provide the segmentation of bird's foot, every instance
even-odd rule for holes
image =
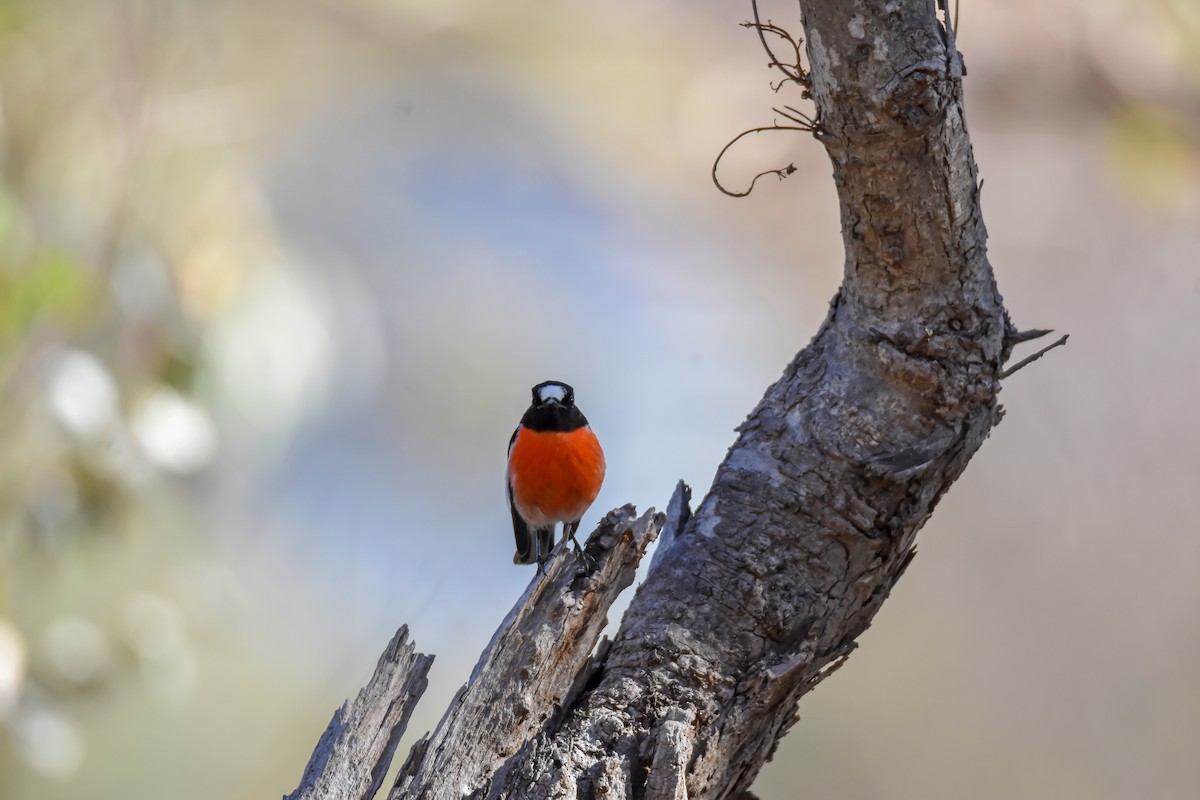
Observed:
[[[569,538],[574,547],[574,553],[581,563],[585,571],[592,571],[598,563],[596,559],[588,555],[585,549],[572,534]]]

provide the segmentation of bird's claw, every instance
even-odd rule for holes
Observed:
[[[572,536],[571,541],[574,546],[574,553],[585,571],[592,571],[598,563],[596,559],[588,555],[584,547]]]

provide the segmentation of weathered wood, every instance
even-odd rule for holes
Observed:
[[[407,798],[461,798],[487,786],[495,772],[536,733],[549,723],[563,705],[569,706],[590,677],[590,658],[607,618],[607,611],[620,592],[632,583],[638,564],[663,524],[663,516],[650,509],[638,519],[631,505],[609,513],[586,541],[583,559],[564,542],[555,549],[543,576],[536,574],[483,653],[467,684],[460,689],[434,734],[418,743],[401,769],[389,798],[396,800]]]
[[[961,59],[929,0],[801,0],[818,139],[827,148],[839,197],[846,254],[843,284],[822,327],[745,420],[700,507],[690,516],[682,487],[670,505],[670,534],[614,637],[593,649],[609,605],[625,585],[664,518],[611,514],[587,542],[594,569],[582,569],[573,554],[557,554],[545,579],[535,579],[491,643],[434,734],[413,747],[390,798],[740,798],[796,717],[798,700],[843,663],[914,555],[914,536],[1002,415],[997,399],[1005,360],[1021,335],[1010,325],[986,255],[986,236],[963,108]]]
[[[628,796],[637,798],[724,798],[743,793],[796,717],[797,700],[844,660],[912,558],[915,534],[1002,414],[996,399],[1010,328],[987,258],[975,169],[963,116],[960,58],[929,0],[802,0],[813,95],[818,111],[818,138],[828,149],[839,195],[846,254],[844,282],[821,329],[749,416],[694,516],[639,589],[602,665],[600,679],[556,729],[547,729],[517,760],[489,797],[599,797],[610,791],[616,776],[629,774]],[[675,777],[686,753],[685,788]]]
[[[650,571],[656,570],[657,565],[662,562],[677,538],[681,535],[692,513],[691,504],[692,488],[683,481],[679,480],[667,505],[664,522],[657,546],[651,559]]]
[[[373,676],[352,702],[348,701],[335,711],[331,722],[320,739],[297,789],[283,800],[368,800],[376,794],[390,765],[396,746],[406,727],[415,705],[427,687],[427,675],[434,658],[415,651],[414,645],[408,641],[408,627],[401,626],[380,658]]]

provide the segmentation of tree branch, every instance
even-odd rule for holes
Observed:
[[[594,674],[589,659],[607,619],[606,612],[621,591],[631,584],[638,564],[663,525],[663,516],[649,510],[638,520],[631,505],[610,513],[587,539],[584,560],[561,543],[552,555],[545,576],[536,574],[485,650],[466,685],[459,690],[434,734],[417,743],[399,773],[389,799],[418,798],[460,798],[487,785],[492,775],[562,708],[568,707]]]
[[[916,532],[1000,417],[997,401],[1006,317],[991,271],[962,104],[961,62],[928,1],[808,0],[802,3],[813,95],[839,193],[846,258],[844,284],[823,327],[750,415],[686,530],[639,589],[605,660],[601,679],[557,729],[544,731],[489,797],[597,797],[628,772],[631,797],[656,796],[654,744],[686,719],[687,796],[726,797],[745,790],[796,715],[796,701],[845,658],[911,560]]]
[[[298,788],[283,800],[368,800],[376,794],[390,765],[396,746],[406,727],[416,703],[427,687],[427,674],[434,658],[417,652],[408,639],[408,626],[401,626],[382,655],[370,681],[352,702],[348,702],[338,709],[315,749]]]
[[[682,488],[669,508],[673,543],[657,555],[613,639],[593,650],[607,610],[663,522],[662,516],[634,518],[629,507],[608,517],[587,542],[596,567],[580,571],[576,555],[557,553],[545,578],[536,578],[491,643],[434,734],[414,747],[389,798],[725,798],[742,796],[797,715],[797,700],[842,665],[914,556],[915,535],[1002,415],[997,400],[1004,361],[1020,335],[1009,322],[988,261],[976,173],[963,108],[961,58],[930,0],[801,0],[811,91],[837,189],[846,255],[843,281],[818,332],[744,421],[707,495],[691,515]]]
[[[1001,373],[1000,378],[1002,379],[1006,378],[1044,356],[1047,352],[1055,348],[1066,344],[1070,334],[1065,334],[1054,342],[1044,347]]]

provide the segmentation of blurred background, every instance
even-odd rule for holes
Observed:
[[[771,123],[770,106],[802,100],[775,94],[744,3],[628,0],[599,4],[451,0],[8,0],[0,3],[0,796],[8,800],[139,797],[259,799],[290,792],[333,709],[360,688],[399,623],[438,662],[400,753],[435,720],[534,571],[516,567],[502,488],[505,445],[536,381],[568,380],[608,451],[609,479],[584,529],[614,505],[663,506],[679,477],[703,494],[736,426],[821,322],[842,270],[836,201],[822,147],[799,133],[750,136],[721,164],[725,183],[740,189],[754,172],[796,163],[787,182],[766,179],[743,201],[719,195],[708,177],[713,156],[740,130]],[[1200,384],[1200,8],[1196,0],[962,3],[959,42],[968,64],[967,108],[998,280],[1016,324],[1071,333],[1070,344],[1008,380],[1002,398],[1009,413],[920,537],[920,555],[846,667],[801,704],[802,718],[754,787],[763,798],[1192,798],[1200,796],[1200,625],[1199,429],[1193,408]],[[795,6],[782,2],[762,14],[798,32]]]

